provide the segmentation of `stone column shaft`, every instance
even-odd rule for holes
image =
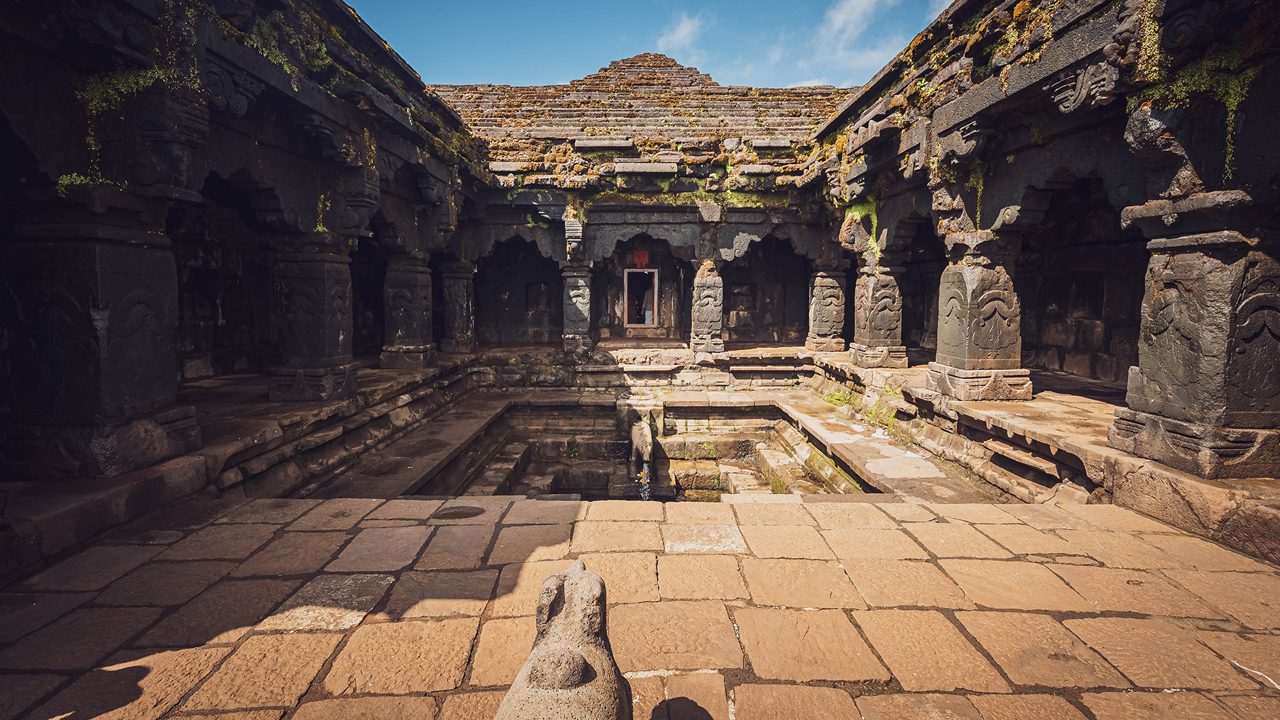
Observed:
[[[192,407],[174,407],[178,381],[175,338],[179,315],[176,264],[168,238],[163,235],[164,209],[148,203],[111,197],[103,203],[113,207],[92,211],[84,207],[56,208],[57,222],[16,227],[13,240],[0,246],[0,272],[8,301],[14,303],[0,316],[9,326],[7,351],[15,425],[0,430],[0,474],[16,479],[114,476],[200,447],[200,431]]]
[[[566,352],[578,352],[589,351],[593,345],[593,330],[591,326],[591,273],[589,265],[566,265],[562,271],[564,283],[563,314],[563,344]]]
[[[696,352],[716,353],[724,351],[723,329],[724,325],[724,290],[723,281],[713,261],[703,261],[696,274],[693,283],[692,325],[690,339],[690,348]]]
[[[929,364],[928,379],[930,387],[950,397],[962,400],[1029,400],[1032,395],[1029,371],[1021,368],[1020,303],[1013,284],[1014,259],[1020,238],[1010,233],[978,232],[949,234],[946,239],[951,259],[940,280],[937,361]]]
[[[854,295],[854,338],[850,348],[851,359],[860,367],[883,367],[902,368],[907,366],[908,360],[902,338],[902,299],[899,279],[903,271],[902,265],[889,264],[882,259],[876,258],[859,266]]]
[[[1158,218],[1169,210],[1158,206],[1137,221],[1149,235],[1167,234],[1148,243],[1151,252],[1142,307],[1138,365],[1129,369],[1127,408],[1119,408],[1108,438],[1113,447],[1209,478],[1274,477],[1280,464],[1280,267],[1273,243],[1253,232],[1214,229],[1221,222],[1197,223],[1195,207],[1179,218],[1178,226],[1189,225],[1187,234],[1175,235]],[[1200,198],[1210,212],[1217,205],[1230,205],[1230,196],[1218,204]],[[1130,217],[1145,214],[1145,206],[1125,210]]]
[[[441,349],[447,352],[463,353],[474,352],[477,347],[475,325],[474,302],[474,283],[475,265],[469,262],[462,261],[445,264],[441,271],[445,336],[440,343]]]
[[[278,363],[271,371],[270,396],[273,400],[296,401],[331,400],[349,397],[355,389],[355,373],[352,361],[352,312],[350,260],[345,241],[325,233],[281,241],[273,260],[272,277],[275,300],[275,317]]]
[[[430,364],[434,356],[432,305],[432,277],[426,258],[405,254],[397,254],[389,258],[384,284],[385,330],[385,344],[380,359],[381,366],[387,368],[418,369]]]
[[[809,325],[805,344],[807,348],[815,351],[838,352],[845,350],[844,330],[846,302],[845,291],[846,274],[843,270],[821,269],[812,274],[810,282]]]

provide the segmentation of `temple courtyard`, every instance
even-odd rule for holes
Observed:
[[[719,503],[538,500],[504,496],[462,498],[191,500],[135,522],[0,595],[0,718],[109,718],[490,718],[532,646],[537,593],[546,577],[579,558],[606,580],[609,641],[631,688],[635,719],[975,718],[1275,718],[1280,713],[1280,576],[1275,568],[1116,506],[876,502],[846,496],[732,495]]]

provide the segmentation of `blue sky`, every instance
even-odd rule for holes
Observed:
[[[855,85],[866,81],[949,3],[942,0],[346,0],[430,83],[468,84],[484,82],[523,85],[562,83],[589,74],[611,61],[644,52],[662,52],[711,74],[719,83],[777,87],[807,84]]]

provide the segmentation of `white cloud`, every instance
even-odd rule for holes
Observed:
[[[871,26],[878,15],[899,4],[901,0],[836,0],[828,7],[820,27],[815,31],[812,56],[801,64],[805,69],[820,75],[835,78],[836,84],[844,86],[862,82],[871,77],[906,44],[907,40],[899,34],[877,37],[869,43],[864,38],[866,30]]]
[[[681,12],[664,29],[657,39],[656,44],[658,50],[666,55],[677,56],[687,62],[695,61],[702,55],[696,45],[703,33],[705,22],[701,15],[694,16]]]
[[[807,87],[827,85],[832,84],[823,78],[812,78],[793,83],[788,85],[789,88]]]

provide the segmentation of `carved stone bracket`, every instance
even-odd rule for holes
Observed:
[[[244,71],[209,57],[205,64],[203,75],[203,85],[206,91],[210,108],[233,117],[243,117],[252,103],[264,89],[265,84]]]
[[[1117,96],[1116,89],[1120,74],[1118,68],[1107,62],[1099,62],[1079,68],[1066,70],[1059,74],[1044,86],[1045,91],[1049,92],[1055,104],[1062,113],[1070,113],[1081,108],[1092,109],[1104,106],[1113,101]]]
[[[589,351],[594,343],[594,333],[591,324],[591,268],[589,263],[576,263],[564,266],[562,270],[564,285],[563,326],[563,344],[566,352],[577,353]]]

